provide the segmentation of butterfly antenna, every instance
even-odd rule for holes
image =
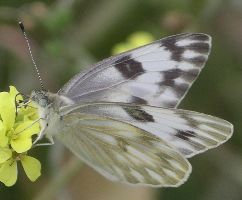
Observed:
[[[22,22],[19,22],[19,25],[24,36],[29,52],[31,59],[37,73],[39,81],[40,81],[41,89],[45,90],[44,89],[44,87],[42,79],[40,74],[39,69],[37,66],[33,56],[30,44],[26,33],[25,30],[24,26]]]

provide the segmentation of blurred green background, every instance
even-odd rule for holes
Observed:
[[[14,85],[21,93],[29,94],[31,90],[39,87],[39,83],[30,59],[23,36],[17,24],[20,20],[24,23],[33,49],[33,53],[39,66],[45,86],[52,92],[57,92],[62,85],[76,73],[99,60],[110,56],[119,43],[127,42],[130,35],[142,31],[156,39],[183,32],[203,32],[211,35],[213,39],[213,47],[208,61],[205,68],[182,103],[179,107],[213,115],[223,118],[233,123],[235,128],[233,137],[225,144],[220,147],[190,159],[193,166],[193,171],[187,182],[179,188],[172,188],[140,191],[144,195],[137,199],[182,200],[192,199],[198,200],[223,199],[238,200],[242,199],[242,95],[242,0],[146,0],[46,0],[42,1],[26,0],[0,0],[0,91],[7,90],[9,85]],[[42,161],[42,176],[36,183],[30,183],[20,168],[18,182],[14,187],[8,188],[0,183],[0,199],[22,200],[35,198],[47,188],[53,189],[53,196],[48,199],[97,199],[101,200],[112,199],[136,199],[134,196],[118,197],[120,187],[123,193],[128,189],[131,194],[133,190],[119,185],[115,185],[115,193],[109,181],[102,183],[96,181],[95,175],[86,176],[73,181],[73,176],[85,169],[80,168],[75,162],[69,164],[69,168],[73,170],[60,185],[53,184],[53,177],[62,175],[61,168],[67,166],[68,154],[57,142],[56,146],[35,149],[32,153]],[[114,193],[113,197],[105,197],[109,193]],[[91,196],[96,190],[100,191],[96,195]],[[86,196],[81,193],[90,192]]]

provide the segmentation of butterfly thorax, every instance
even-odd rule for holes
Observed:
[[[54,126],[61,121],[60,118],[61,120],[60,108],[65,105],[70,105],[73,103],[72,102],[69,98],[56,94],[43,90],[33,90],[30,96],[30,100],[35,104],[38,109],[39,116],[41,125],[41,128],[45,130],[46,131],[44,131],[46,135],[53,135],[56,130],[52,127],[61,127],[59,126]]]

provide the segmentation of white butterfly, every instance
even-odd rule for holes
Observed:
[[[229,122],[212,116],[185,110],[175,109],[199,74],[207,59],[211,46],[211,37],[205,34],[196,33],[192,34],[182,34],[168,37],[147,45],[121,54],[104,60],[92,66],[90,70],[76,75],[56,94],[40,90],[33,90],[31,100],[37,103],[43,127],[40,135],[51,139],[53,135],[61,140],[66,146],[82,160],[110,180],[133,184],[139,184],[157,187],[177,187],[187,180],[192,168],[187,158],[215,147],[227,141],[232,136],[233,126]]]

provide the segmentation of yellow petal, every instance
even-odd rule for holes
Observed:
[[[24,155],[22,156],[21,157],[21,162],[23,166],[25,172],[27,176],[32,182],[36,180],[41,174],[41,164],[38,160],[34,158],[29,156]]]
[[[18,153],[22,153],[27,151],[31,148],[32,144],[32,139],[30,138],[18,138],[16,139],[12,139],[10,143],[12,148]]]
[[[5,92],[1,92],[0,95],[0,113],[2,120],[4,124],[8,130],[12,128],[15,121],[15,104],[14,100],[9,93]]]
[[[21,107],[19,114],[20,116],[22,115],[24,116],[26,120],[34,120],[34,121],[38,119],[39,118],[38,113],[38,111],[34,104],[32,102],[28,104],[29,106],[28,105],[25,109],[25,107]]]
[[[13,98],[15,102],[16,95],[19,94],[19,93],[15,87],[13,86],[8,87],[10,88],[10,89],[9,93],[12,98],[12,100]],[[18,101],[19,100],[23,100],[22,96],[20,95],[18,95],[16,100]]]
[[[0,147],[6,147],[8,143],[8,137],[6,135],[6,128],[1,120],[0,121]]]
[[[12,160],[12,159],[0,165],[0,181],[4,183],[7,186],[11,186],[15,184],[17,180],[17,162]]]
[[[12,151],[8,148],[0,148],[0,164],[1,164],[7,160],[12,157]]]
[[[39,122],[31,121],[33,120],[30,120],[26,121],[20,124],[16,127],[15,132],[16,136],[23,138],[27,138],[33,136],[31,135],[38,134],[40,131],[40,127]]]

